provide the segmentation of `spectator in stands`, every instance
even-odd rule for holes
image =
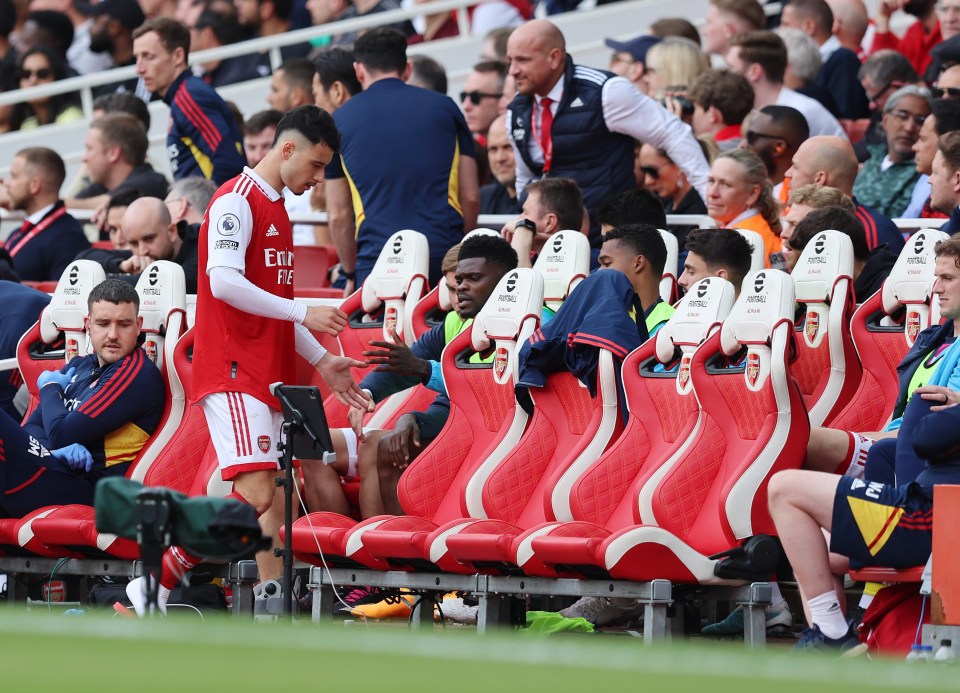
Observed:
[[[847,195],[853,197],[853,187],[858,171],[857,157],[847,139],[836,137],[812,137],[800,146],[786,175],[791,181],[791,187],[795,189],[810,184],[823,185],[836,188]],[[883,243],[894,253],[899,253],[904,244],[902,234],[890,219],[853,198],[857,216],[865,228],[868,245],[871,249]]]
[[[865,6],[862,0],[827,0],[834,16],[833,34],[840,40],[840,45],[854,52],[862,62],[865,56],[863,45],[863,41],[870,23],[870,19]]]
[[[202,177],[194,177],[179,180],[174,182],[164,201],[170,214],[172,223],[177,224],[182,221],[198,229],[204,214],[216,190],[216,184]]]
[[[883,49],[891,49],[902,55],[909,61],[916,72],[922,76],[931,62],[930,49],[947,37],[942,34],[937,9],[937,0],[913,0],[907,3],[903,3],[896,0],[881,0],[874,18],[875,32],[870,50],[871,54]],[[900,8],[918,19],[906,29],[901,38],[890,29],[890,16]]]
[[[117,195],[110,197],[106,210],[104,223],[101,238],[105,235],[114,250],[131,250],[130,246],[122,230],[121,222],[127,207],[143,195],[136,189],[129,189]],[[78,255],[76,259],[96,259],[95,247]]]
[[[676,17],[660,18],[649,26],[649,33],[660,38],[666,38],[670,36],[677,36],[689,39],[699,46],[701,45],[701,37],[696,27],[687,19]]]
[[[879,290],[896,262],[897,257],[882,246],[870,251],[867,246],[863,226],[852,211],[844,207],[826,207],[812,210],[796,225],[790,244],[798,255],[803,252],[810,240],[818,233],[826,229],[839,231],[850,237],[853,246],[854,262],[853,278],[854,282],[854,295],[857,303],[862,303]]]
[[[33,11],[52,11],[61,13],[67,17],[73,26],[73,36],[66,53],[66,59],[71,68],[81,75],[94,73],[109,69],[114,65],[109,56],[95,51],[91,46],[91,38],[93,7],[85,3],[80,3],[75,0],[31,0],[29,7]]]
[[[492,123],[489,129],[486,148],[489,167],[494,180],[479,188],[479,214],[515,214],[519,212],[515,183],[515,162],[514,153],[506,131],[506,116],[499,116]]]
[[[315,73],[313,79],[313,92],[316,105],[332,114],[352,97],[360,93],[362,88],[357,78],[353,64],[354,60],[353,52],[339,48],[334,48],[320,53],[314,59]]]
[[[134,32],[134,51],[137,61],[137,71],[149,91],[158,94],[170,108],[171,123],[167,137],[167,150],[174,179],[199,175],[223,184],[242,170],[244,163],[240,130],[228,107],[213,88],[191,75],[187,62],[190,45],[190,32],[175,20],[161,18],[146,22]]]
[[[647,224],[659,229],[666,228],[666,216],[660,199],[648,189],[640,189],[623,192],[607,198],[598,209],[596,216],[601,229],[601,233],[604,237],[613,228],[629,224]]]
[[[931,88],[931,92],[935,98],[939,98],[957,101],[960,101],[960,65],[952,65],[944,70],[933,84]]]
[[[293,0],[235,0],[234,4],[236,8],[240,25],[256,37],[276,36],[288,32],[293,28],[290,19],[294,4]],[[280,47],[281,58],[284,62],[297,57],[306,57],[311,49],[310,43],[305,42]],[[286,111],[290,109],[277,109]]]
[[[442,65],[437,61],[424,54],[410,56],[411,69],[410,75],[406,82],[411,85],[430,90],[442,94],[447,95],[448,85],[446,71]]]
[[[755,153],[742,149],[724,152],[714,161],[709,178],[706,205],[709,216],[714,219],[719,227],[740,228],[751,230],[760,234],[764,243],[764,267],[782,268],[783,260],[781,252],[779,208],[772,194],[772,187],[767,177],[765,165]]]
[[[761,30],[765,26],[766,20],[762,6],[755,0],[711,0],[701,34],[703,39],[703,49],[705,53],[719,56],[723,58],[728,54],[731,38],[738,33]]]
[[[121,227],[131,249],[131,254],[117,264],[116,269],[129,283],[136,284],[140,274],[152,263],[159,260],[173,261],[184,269],[187,294],[197,293],[198,250],[197,243],[199,229],[184,222],[173,222],[168,209],[162,200],[151,197],[143,197],[130,204],[122,218]],[[114,271],[111,266],[107,271]]]
[[[930,94],[927,88],[909,85],[896,91],[885,103],[882,124],[886,137],[886,143],[869,147],[870,157],[864,164],[856,179],[853,190],[857,198],[889,217],[899,217],[908,205],[919,174],[916,170],[913,149],[924,121],[930,112]]]
[[[625,42],[619,41],[609,38],[605,39],[605,45],[613,50],[608,67],[609,71],[625,78],[634,85],[637,90],[644,94],[648,93],[646,62],[647,53],[650,48],[660,42],[660,38],[656,36],[643,35]]]
[[[834,16],[830,6],[823,0],[790,0],[784,7],[781,16],[781,26],[802,30],[818,44],[823,65],[814,83],[827,92],[836,108],[834,113],[838,118],[854,120],[869,117],[869,105],[864,91],[858,80],[858,74],[861,64],[856,52],[841,46],[839,38],[833,35]]]
[[[117,194],[126,189],[135,189],[146,195],[161,198],[166,195],[169,185],[166,179],[152,168],[145,160],[148,144],[147,136],[140,121],[125,113],[111,113],[94,120],[88,131],[83,160],[92,183],[77,194],[68,206],[92,209],[100,207],[105,201],[105,196]]]
[[[784,86],[818,101],[836,116],[836,107],[830,94],[815,82],[821,73],[822,59],[815,40],[799,29],[789,28],[782,26],[776,29],[776,33],[781,37],[787,50],[787,66],[784,73]]]
[[[886,140],[881,123],[883,110],[887,100],[894,92],[906,85],[920,83],[920,78],[907,59],[893,50],[885,49],[872,54],[861,66],[858,76],[867,96],[871,110],[870,120],[863,138],[855,144],[858,160],[862,162],[869,158],[868,145],[884,144]]]
[[[930,208],[930,191],[929,176],[931,172],[932,162],[937,150],[937,143],[939,136],[948,132],[960,129],[960,101],[938,99],[931,102],[931,112],[925,120],[913,149],[917,171],[920,175],[914,187],[910,203],[903,213],[906,218],[942,218],[948,216]]]
[[[93,288],[87,303],[89,313],[84,322],[94,353],[76,356],[58,371],[43,371],[38,381],[40,403],[22,427],[5,413],[0,413],[0,438],[5,454],[0,513],[8,517],[20,517],[40,507],[55,504],[93,504],[96,481],[107,476],[122,476],[159,424],[164,409],[165,387],[160,371],[137,345],[142,321],[138,316],[139,296],[129,284],[108,280]]]
[[[83,119],[83,113],[79,106],[76,93],[69,93],[37,98],[15,104],[10,114],[10,130],[26,130],[49,124],[74,122]],[[36,46],[22,54],[19,61],[19,88],[24,89],[51,83],[67,78],[66,67],[59,55],[45,46]]]
[[[691,123],[696,136],[712,135],[721,152],[736,148],[740,144],[741,132],[741,124],[753,108],[754,93],[749,81],[742,75],[726,70],[708,70],[699,76],[690,87],[688,97],[694,108]]]
[[[527,196],[522,205],[521,218],[504,226],[501,233],[517,252],[519,267],[531,267],[540,251],[549,237],[558,231],[569,230],[579,231],[583,223],[583,200],[578,186],[573,179],[549,177],[532,183],[526,187]]]
[[[272,147],[276,128],[283,116],[282,112],[273,108],[253,114],[244,124],[244,148],[247,159],[247,167],[255,167]]]
[[[941,227],[942,231],[952,235],[960,231],[960,174],[960,130],[943,134],[938,140],[938,150],[933,160],[929,180],[931,188],[931,196],[930,203],[932,208],[950,216],[949,220]]]
[[[806,185],[792,191],[789,207],[781,220],[781,231],[782,251],[786,265],[786,271],[792,271],[799,257],[799,251],[793,245],[793,237],[797,225],[809,214],[814,210],[829,207],[840,207],[855,215],[857,210],[852,200],[849,196],[838,190],[828,186]],[[873,250],[885,249],[884,244]],[[864,242],[866,245],[866,237],[864,231]],[[890,252],[891,257],[897,257]],[[861,222],[860,229],[864,228]]]
[[[753,251],[749,242],[737,231],[730,229],[694,229],[688,235],[686,241],[687,254],[682,273],[678,280],[678,285],[685,291],[698,281],[706,277],[716,276],[731,282],[738,296],[743,280],[750,271]]]
[[[359,38],[355,48],[358,78],[365,89],[333,114],[342,137],[340,154],[326,170],[326,189],[330,231],[338,251],[347,294],[367,277],[386,239],[399,228],[416,228],[429,239],[431,263],[430,282],[439,280],[441,260],[447,249],[458,242],[465,230],[474,229],[479,195],[473,141],[461,112],[448,97],[407,85],[402,81],[408,70],[405,39],[398,30],[381,28],[368,31]],[[403,176],[392,175],[398,165],[403,168]],[[457,189],[451,189],[451,181],[457,181]]]
[[[641,167],[645,180],[644,187],[658,196],[665,214],[692,214],[707,215],[707,208],[699,194],[689,182],[676,164],[661,150],[646,144],[641,147],[640,157]],[[683,249],[683,240],[690,227],[672,227],[668,228],[677,236],[680,248]],[[667,228],[664,224],[658,228]]]
[[[0,302],[5,308],[0,314],[0,359],[16,358],[18,344],[21,338],[38,320],[41,312],[49,303],[51,296],[33,288],[21,285],[19,278],[12,268],[12,262],[6,250],[0,248]],[[0,411],[15,421],[20,421],[25,413],[28,396],[26,392],[26,387],[18,367],[8,370],[0,371]]]
[[[382,12],[400,9],[400,3],[396,0],[357,0],[350,2],[346,0],[329,0],[332,5],[342,4],[345,8],[335,12],[334,17],[336,21],[351,19],[357,17],[363,17]],[[331,37],[331,46],[336,47],[351,48],[355,45],[360,32],[353,31]],[[407,38],[414,36],[416,32],[410,21],[404,20],[388,26],[399,31]]]
[[[779,472],[769,484],[770,511],[808,608],[810,626],[802,635],[797,648],[841,649],[860,642],[847,622],[838,600],[834,569],[841,575],[851,567],[845,556],[860,565],[880,565],[898,568],[921,566],[930,558],[933,484],[957,482],[957,422],[956,391],[939,384],[918,389],[903,409],[903,422],[896,442],[877,441],[866,454],[869,469],[886,448],[895,456],[896,487],[848,474],[841,476],[798,470]],[[942,314],[949,322],[928,329],[926,342],[957,336],[958,303],[957,276],[960,242],[952,238],[936,246],[935,291],[940,297]],[[920,358],[920,337],[900,368]],[[935,372],[930,380],[945,384],[948,374]],[[823,529],[830,533],[829,546],[825,543]],[[921,368],[929,368],[929,361],[925,358]],[[952,361],[946,356],[944,366]]]
[[[657,99],[686,97],[689,87],[709,66],[707,58],[696,43],[681,37],[668,37],[650,48],[647,57],[648,72],[647,76],[648,94]],[[681,103],[674,104],[667,100],[667,106],[679,117],[692,115],[692,106]]]
[[[243,31],[233,14],[205,8],[190,28],[190,47],[196,51],[201,51],[234,44],[243,40]],[[264,65],[259,54],[249,54],[205,62],[199,65],[201,79],[212,87],[217,88],[266,76],[269,72],[268,66]]]
[[[766,167],[769,180],[774,185],[773,196],[782,204],[786,204],[789,199],[790,183],[785,177],[786,171],[791,167],[793,158],[798,148],[809,136],[808,126],[804,117],[798,110],[787,106],[770,105],[762,108],[750,116],[748,129],[740,146],[753,152],[758,155]]]
[[[13,261],[14,268],[21,280],[38,281],[58,281],[64,270],[77,254],[90,245],[79,223],[66,210],[64,203],[58,196],[65,177],[65,163],[55,151],[42,147],[32,147],[18,151],[11,162],[9,175],[3,180],[4,205],[7,209],[23,211],[26,216],[22,226],[7,237],[4,247]]]
[[[138,0],[146,19],[152,19],[160,17],[176,17],[178,0]]]
[[[271,109],[284,113],[298,106],[308,104],[314,104],[313,85],[315,70],[313,62],[305,58],[292,58],[285,61],[276,71],[271,78],[270,87],[267,97],[267,101]]]
[[[72,23],[66,15],[57,11],[32,11],[27,15],[16,46],[21,56],[36,47],[46,47],[55,53],[65,65],[69,65],[67,53],[73,41],[74,31]],[[72,67],[65,70],[69,76],[73,76],[77,73]]]
[[[782,40],[776,33],[768,31],[742,33],[731,39],[731,47],[727,54],[727,62],[731,70],[744,75],[750,82],[755,92],[754,109],[773,104],[793,107],[802,113],[807,121],[811,135],[832,135],[847,137],[844,131],[834,116],[819,102],[784,86],[783,79],[787,61],[786,48]]]
[[[509,37],[513,31],[514,27],[502,27],[489,31],[484,37],[483,46],[481,56],[481,60],[495,60],[507,62],[507,45]]]
[[[567,54],[563,34],[547,20],[533,20],[513,31],[509,41],[510,74],[514,77],[518,94],[511,103],[508,113],[509,135],[513,143],[517,164],[517,190],[521,195],[529,182],[546,175],[573,178],[580,186],[590,217],[602,201],[612,194],[636,188],[637,184],[634,168],[635,141],[650,144],[666,151],[695,188],[704,194],[708,169],[704,155],[688,126],[653,100],[638,92],[622,77],[576,65]],[[591,241],[599,242],[599,227],[591,225]]]
[[[465,80],[463,90],[460,94],[460,101],[468,127],[481,147],[485,147],[487,134],[491,124],[498,116],[498,103],[503,94],[503,83],[507,70],[507,63],[495,61],[484,61],[474,65],[471,72]]]
[[[90,33],[90,50],[97,54],[107,55],[115,67],[134,65],[132,32],[145,21],[145,16],[137,0],[104,0],[90,9],[94,18]],[[95,95],[119,92],[135,92],[137,79],[131,78],[123,81],[99,86],[94,91]]]
[[[643,317],[648,335],[652,337],[674,313],[674,307],[662,300],[659,287],[667,257],[667,249],[657,228],[648,224],[626,224],[610,230],[604,237],[599,257],[600,270],[608,269],[617,270],[625,274],[630,281],[643,309]],[[639,315],[634,318],[639,320]]]

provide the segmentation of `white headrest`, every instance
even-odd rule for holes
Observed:
[[[776,326],[783,321],[788,321],[792,327],[795,307],[795,294],[792,280],[788,274],[778,270],[763,270],[749,274],[744,280],[740,295],[723,324],[721,328],[721,350],[728,355],[736,353],[741,347],[762,346],[767,345]]]
[[[364,312],[373,313],[384,305],[384,337],[389,338],[390,330],[395,328],[397,332],[406,338],[404,326],[405,322],[407,296],[416,301],[422,296],[429,272],[429,246],[426,236],[414,230],[402,230],[393,234],[385,244],[371,272],[364,281],[361,291],[361,302]]]
[[[88,354],[88,345],[84,328],[84,318],[87,314],[87,298],[92,289],[106,279],[105,272],[101,264],[88,260],[78,260],[70,263],[63,273],[52,296],[50,304],[42,311],[40,319],[40,337],[44,343],[51,344],[57,341],[62,331],[65,338],[65,360],[69,361],[73,356]]]
[[[708,277],[696,282],[677,305],[675,312],[656,334],[656,356],[663,364],[674,360],[676,349],[681,350],[681,361],[677,379],[678,392],[685,394],[690,388],[689,368],[692,354],[701,343],[720,326],[729,313],[735,301],[735,288],[731,283],[721,277]]]
[[[140,299],[140,315],[143,319],[144,349],[148,356],[158,367],[162,365],[164,339],[171,314],[178,311],[185,315],[186,301],[185,278],[183,268],[174,262],[166,261],[155,261],[143,272],[136,286]]]
[[[935,262],[934,248],[939,241],[949,238],[948,234],[935,229],[922,229],[908,239],[888,277],[884,282],[881,291],[881,302],[884,313],[892,314],[902,306],[906,306],[905,337],[908,344],[912,345],[918,333],[930,325],[930,305],[934,280]]]
[[[852,278],[854,261],[852,242],[846,234],[833,230],[826,230],[818,233],[810,240],[801,254],[791,275],[794,281],[797,301],[804,303],[828,303],[830,299],[839,276]]]
[[[721,351],[730,357],[745,346],[747,351],[744,373],[744,378],[749,391],[760,391],[770,374],[772,359],[771,341],[778,325],[785,323],[792,334],[795,305],[795,294],[792,278],[780,270],[762,270],[748,274],[745,279],[738,299],[721,327]]]
[[[752,250],[750,272],[762,270],[765,266],[764,251],[764,244],[762,236],[758,233],[751,230],[739,228],[735,230],[739,233],[750,243]]]
[[[439,307],[442,311],[447,312],[453,309],[449,299],[449,294],[445,284],[445,280],[442,276],[439,283],[439,289],[437,299]],[[500,237],[500,233],[484,228],[477,228],[464,235],[463,240],[461,243],[469,238],[477,236],[487,236]]]
[[[503,384],[512,375],[513,369],[506,367],[515,363],[515,355],[520,334],[524,321],[532,317],[538,319],[543,305],[543,277],[537,272],[526,267],[509,271],[500,281],[475,319],[471,327],[471,340],[473,349],[478,352],[487,351],[495,341],[496,351],[494,366],[494,375],[497,382]]]
[[[572,290],[586,277],[589,272],[591,250],[587,237],[578,231],[565,230],[557,232],[548,238],[533,267],[537,271],[542,275],[544,282],[544,301],[552,310],[557,310]]]
[[[659,292],[661,299],[668,302],[673,302],[677,278],[676,273],[678,265],[679,250],[678,241],[675,235],[669,231],[658,229],[659,233],[665,244],[667,252]]]

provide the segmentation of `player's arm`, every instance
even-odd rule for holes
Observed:
[[[231,179],[242,171],[244,163],[241,152],[241,144],[230,136],[237,129],[227,122],[217,103],[212,100],[209,95],[198,91],[191,91],[189,87],[178,90],[175,101],[182,114],[181,126],[202,156],[196,160],[205,177],[221,183]]]
[[[510,126],[512,122],[512,110],[507,111],[506,125],[507,135],[512,147],[514,151],[515,163],[515,188],[519,200],[523,192],[534,176],[533,172],[529,168],[520,153],[519,148],[513,136],[512,130]]]
[[[353,273],[356,268],[357,250],[355,220],[351,195],[348,180],[344,177],[332,178],[328,175],[325,184],[326,201],[329,230],[340,261],[341,270]],[[353,282],[348,280],[349,288],[353,288]]]
[[[476,227],[479,208],[479,193],[478,170],[476,159],[476,148],[472,134],[467,125],[463,114],[455,105],[451,105],[457,128],[457,145],[459,153],[458,172],[458,189],[457,193],[463,219],[463,232],[467,233]]]
[[[655,101],[635,89],[626,79],[617,77],[607,80],[602,89],[602,104],[605,123],[610,131],[628,135],[641,142],[666,151],[668,155],[681,169],[691,184],[705,201],[709,165],[690,127]]]

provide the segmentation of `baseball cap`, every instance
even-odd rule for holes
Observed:
[[[654,46],[662,40],[660,37],[649,35],[643,35],[631,40],[623,42],[614,40],[609,38],[605,39],[605,45],[617,52],[623,52],[628,53],[637,61],[643,63],[646,59],[646,55],[650,47]]]
[[[145,22],[145,16],[137,0],[103,0],[97,4],[90,7],[90,16],[95,16],[106,15],[118,21],[125,27],[131,30],[135,29]]]

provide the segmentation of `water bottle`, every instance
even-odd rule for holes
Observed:
[[[915,644],[911,646],[911,650],[906,659],[907,662],[921,662],[930,661],[932,658],[932,646],[926,645]]]
[[[952,639],[944,639],[940,641],[940,645],[934,656],[934,661],[939,662],[950,662],[956,659],[956,655],[952,648]]]

